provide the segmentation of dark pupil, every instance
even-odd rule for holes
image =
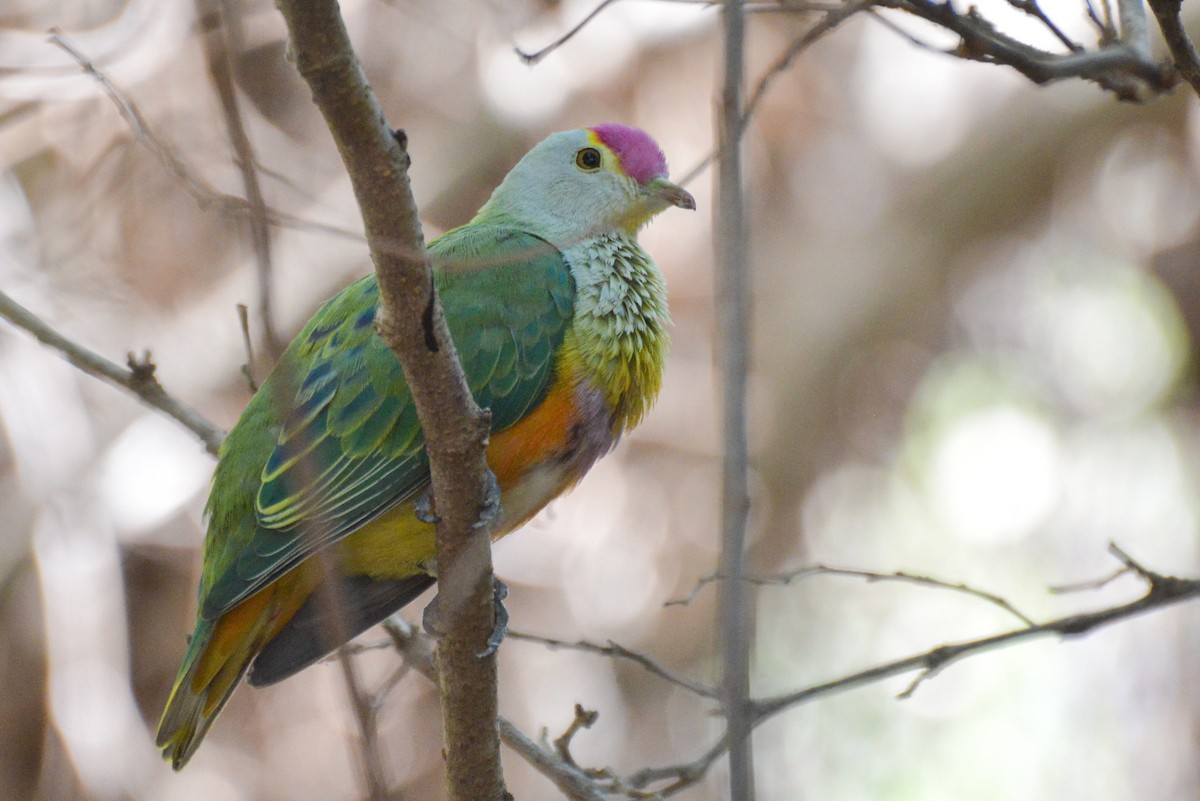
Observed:
[[[600,155],[595,149],[588,149],[583,151],[581,155],[583,166],[587,168],[597,168],[600,164]]]

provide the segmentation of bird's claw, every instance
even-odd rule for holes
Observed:
[[[414,503],[414,515],[422,522],[430,524],[437,524],[440,520],[440,516],[436,513],[434,505],[432,489],[428,488],[418,496]]]
[[[508,596],[508,587],[500,580],[493,575],[494,627],[487,641],[485,649],[476,655],[481,659],[489,657],[496,653],[508,630],[509,613],[502,601]]]
[[[476,529],[492,529],[502,516],[501,490],[495,475],[489,468],[485,473],[487,485],[483,506],[478,519],[472,526]]]
[[[502,581],[493,576],[493,603],[494,625],[486,643],[485,649],[476,655],[480,658],[486,658],[495,654],[506,635],[508,628],[509,614],[503,602],[508,594],[508,588]],[[435,596],[425,607],[422,616],[422,626],[426,633],[437,639],[444,637],[447,633],[439,624],[439,596]]]

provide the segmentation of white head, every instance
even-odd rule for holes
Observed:
[[[565,248],[604,233],[621,232],[633,236],[648,220],[671,205],[694,210],[695,202],[690,194],[667,179],[667,164],[661,151],[647,133],[614,123],[553,134],[537,145],[516,164],[475,218],[476,223],[502,222],[515,224],[550,241],[556,247]]]

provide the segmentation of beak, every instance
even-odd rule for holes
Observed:
[[[671,182],[664,177],[657,177],[646,186],[652,196],[668,205],[690,210],[696,210],[696,204],[692,195],[681,187]]]

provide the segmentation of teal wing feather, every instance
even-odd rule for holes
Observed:
[[[205,617],[220,614],[310,556],[423,490],[430,480],[424,438],[399,362],[373,330],[379,290],[372,275],[343,290],[319,311],[291,344],[224,443],[207,511],[211,516],[200,599]],[[429,248],[442,305],[472,392],[480,406],[491,409],[494,431],[514,425],[542,400],[552,382],[555,356],[571,320],[575,284],[560,252],[532,235],[504,228],[465,225],[436,240]]]

